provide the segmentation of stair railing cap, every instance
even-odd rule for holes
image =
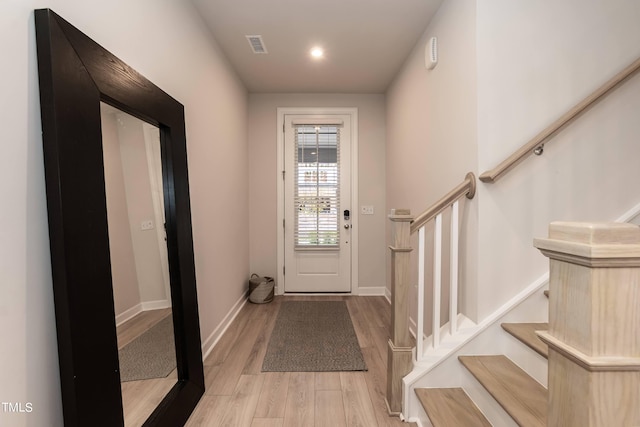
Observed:
[[[552,222],[549,227],[549,239],[534,239],[534,246],[539,249],[546,256],[552,258],[592,267],[628,267],[640,265],[640,227],[633,224],[605,222]]]
[[[549,227],[549,239],[568,241],[587,244],[640,244],[640,227],[634,224],[610,222],[552,222]]]
[[[411,213],[411,209],[391,209],[389,214],[388,217],[391,221],[411,221],[415,218],[414,217]]]

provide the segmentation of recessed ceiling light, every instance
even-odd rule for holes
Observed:
[[[319,47],[315,47],[311,49],[310,53],[313,58],[319,58],[323,57],[324,53],[323,49]]]

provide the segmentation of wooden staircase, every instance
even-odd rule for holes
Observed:
[[[480,323],[469,326],[458,322],[465,315],[457,310],[456,286],[451,286],[449,322],[432,330],[431,336],[417,341],[414,359],[400,331],[409,329],[408,300],[409,277],[407,257],[400,257],[413,250],[408,246],[410,214],[395,213],[389,217],[394,223],[394,235],[399,243],[392,247],[392,282],[391,297],[394,314],[388,356],[396,370],[388,372],[387,401],[390,412],[402,401],[401,415],[409,421],[419,421],[423,426],[470,427],[489,425],[506,426],[598,427],[621,426],[640,426],[640,388],[640,347],[636,328],[640,306],[640,226],[622,223],[556,222],[549,225],[549,238],[534,239],[534,246],[550,259],[549,288],[549,323],[502,323],[502,331],[497,320],[511,321],[541,316],[543,307],[536,295],[542,284],[534,283],[515,297],[518,305],[517,311],[504,311],[516,307],[510,300]],[[424,225],[418,228],[419,249],[417,337],[426,337],[421,327],[425,313],[420,304],[424,297]],[[432,301],[441,302],[440,245],[435,244]],[[441,304],[432,304],[433,326],[441,322]],[[440,242],[441,222],[436,216],[435,241]],[[504,354],[487,354],[485,349],[494,347]],[[460,388],[420,388],[428,385]],[[454,342],[450,337],[464,337]],[[407,370],[412,361],[415,368]]]
[[[476,356],[458,356],[459,360],[519,426],[530,427],[546,426],[548,398],[548,390],[530,376],[507,357],[503,355],[488,355]],[[417,396],[434,427],[465,427],[490,426],[490,423],[462,388],[421,388],[415,390]],[[536,331],[548,329],[548,323],[502,323],[502,328],[534,351],[546,358],[548,357],[547,345],[538,338]]]

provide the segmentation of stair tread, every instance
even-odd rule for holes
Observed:
[[[434,427],[490,427],[492,426],[462,388],[418,388],[415,391],[427,414],[433,426]]]
[[[547,412],[547,404],[548,390],[536,381],[504,355],[492,355],[490,356],[459,356],[459,359],[465,366],[514,420],[520,427],[538,427],[546,426]]]
[[[540,339],[536,333],[536,331],[546,331],[549,327],[548,323],[502,323],[502,328],[534,350],[542,356],[548,359],[548,346]]]

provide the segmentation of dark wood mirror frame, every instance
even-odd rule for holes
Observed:
[[[182,105],[49,9],[35,10],[35,20],[49,229],[63,412],[65,426],[124,426],[114,310],[106,205],[101,127],[100,100],[159,127],[162,152],[165,210],[178,380],[146,422],[145,426],[180,426],[184,424],[204,392],[204,381],[197,301],[188,179],[184,114]]]

